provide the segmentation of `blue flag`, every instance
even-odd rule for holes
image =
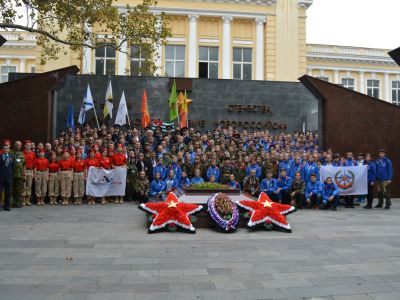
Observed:
[[[66,126],[67,128],[71,128],[74,133],[75,131],[74,119],[73,110],[73,106],[71,102],[68,107],[68,113],[66,122]]]

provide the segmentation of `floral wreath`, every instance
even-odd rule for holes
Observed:
[[[239,212],[237,206],[226,194],[222,193],[218,193],[211,196],[208,200],[208,211],[210,216],[219,228],[227,232],[236,230],[237,225],[239,220]]]

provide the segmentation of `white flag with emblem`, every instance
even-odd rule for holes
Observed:
[[[327,166],[322,166],[320,170],[320,178],[321,182],[325,181],[327,177],[331,177],[333,181],[338,187],[340,195],[364,195],[368,194],[368,190],[367,183],[368,179],[367,174],[367,165],[361,166],[345,166],[341,167]]]

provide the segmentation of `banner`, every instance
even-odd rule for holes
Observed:
[[[127,169],[124,167],[118,167],[114,169],[110,170],[106,170],[101,168],[90,167],[88,173],[86,188],[86,195],[95,197],[118,196],[125,196],[126,181]]]
[[[368,193],[367,182],[367,166],[362,166],[335,167],[331,166],[322,166],[320,170],[320,178],[321,182],[325,181],[327,177],[331,177],[334,183],[338,186],[340,195],[365,195]]]

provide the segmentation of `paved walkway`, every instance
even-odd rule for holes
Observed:
[[[80,300],[171,299],[212,299],[216,300],[231,299],[342,299],[360,300],[369,299],[400,299],[400,203],[398,199],[391,210],[375,209],[368,211],[359,208],[333,211],[300,211],[288,217],[294,233],[268,232],[252,232],[242,229],[233,234],[223,234],[206,229],[199,229],[195,235],[182,233],[163,233],[148,235],[145,226],[145,215],[132,204],[101,206],[37,207],[15,209],[10,212],[0,212],[0,300],[73,299]]]

